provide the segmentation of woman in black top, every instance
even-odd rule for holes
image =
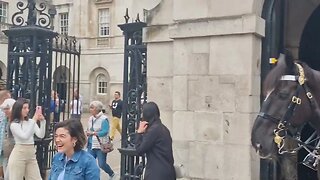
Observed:
[[[172,139],[169,131],[167,127],[162,124],[160,117],[160,112],[158,107],[156,103],[152,102],[149,102],[143,105],[143,118],[141,122],[137,131],[136,142],[136,149],[139,155],[147,154],[147,161],[145,173],[145,180],[175,180],[176,178],[174,167],[174,161],[172,149]]]

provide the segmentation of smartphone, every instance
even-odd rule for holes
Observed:
[[[36,114],[42,114],[42,106],[37,106],[36,109]]]

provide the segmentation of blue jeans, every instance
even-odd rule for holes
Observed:
[[[103,170],[111,177],[114,173],[110,166],[106,163],[107,159],[107,154],[103,153],[100,149],[88,149],[88,151],[93,157],[98,159],[98,163],[99,167]]]

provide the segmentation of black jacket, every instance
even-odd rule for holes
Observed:
[[[143,155],[145,152],[147,157],[147,161],[145,173],[145,180],[175,180],[176,178],[174,167],[173,165],[174,163],[172,148],[172,139],[169,131],[166,126],[163,125],[159,119],[151,124],[144,134],[137,134],[136,139],[136,149],[139,155]]]

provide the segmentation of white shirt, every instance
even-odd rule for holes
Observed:
[[[70,103],[72,107],[70,114],[79,114],[80,116],[82,107],[82,102],[79,100],[75,100],[77,99],[74,100]]]
[[[15,142],[15,144],[34,144],[34,133],[37,137],[42,138],[45,136],[46,120],[44,120],[40,121],[40,129],[39,127],[36,123],[36,121],[32,119],[30,119],[27,121],[24,120],[19,123],[13,122],[12,122],[10,126],[10,129],[13,135]]]

